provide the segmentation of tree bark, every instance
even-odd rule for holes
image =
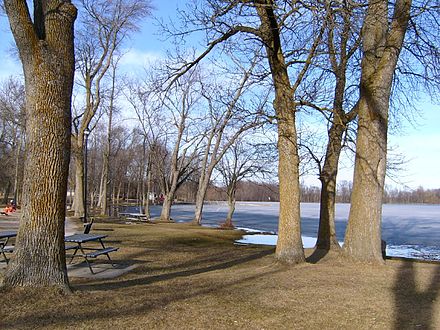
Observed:
[[[16,146],[16,151],[15,155],[16,159],[15,165],[14,182],[14,189],[13,194],[14,202],[15,202],[17,206],[19,202],[18,194],[19,190],[19,176],[20,170],[21,154],[21,150],[23,146],[23,138],[21,135],[18,137],[19,141],[18,146]]]
[[[381,220],[382,204],[386,167],[388,116],[389,102],[394,72],[402,45],[408,22],[411,4],[411,0],[400,0],[396,2],[393,18],[390,25],[388,21],[388,4],[386,0],[370,0],[363,28],[363,47],[362,70],[360,89],[358,131],[356,143],[356,153],[353,188],[351,205],[344,246],[345,253],[354,260],[365,262],[383,263],[383,257],[381,251]]]
[[[84,215],[84,197],[85,199],[84,192],[84,165],[83,146],[83,142],[78,142],[77,137],[72,136],[72,151],[75,167],[75,177],[74,200],[74,217],[80,217]]]
[[[349,7],[345,6],[341,11],[335,10],[330,6],[327,18],[329,21],[327,39],[327,45],[329,61],[330,66],[335,77],[335,85],[333,105],[333,120],[330,128],[328,132],[328,140],[325,158],[324,165],[320,171],[321,191],[320,202],[320,220],[316,248],[323,250],[341,251],[341,248],[336,238],[335,217],[336,188],[339,160],[342,149],[342,142],[344,133],[347,128],[347,124],[356,118],[357,110],[356,106],[347,113],[344,110],[344,104],[346,84],[346,74],[349,61],[359,46],[359,38],[353,44],[349,45],[350,38],[353,32],[352,11]],[[342,17],[342,22],[338,22]]]
[[[235,198],[237,182],[233,180],[227,188],[227,192],[228,212],[224,224],[220,227],[225,228],[234,228],[233,222],[232,221],[233,215],[235,211],[236,200]]]
[[[177,189],[177,184],[179,172],[177,168],[177,157],[175,160],[176,166],[172,165],[171,167],[173,168],[172,172],[170,176],[170,183],[166,183],[170,185],[168,187],[166,190],[163,203],[160,217],[161,221],[171,221],[170,215],[171,213],[171,208]]]
[[[9,196],[11,188],[12,185],[10,181],[8,180],[7,184],[4,191],[3,203],[6,204],[9,202]]]
[[[201,225],[202,221],[204,201],[205,199],[207,190],[209,185],[209,181],[212,175],[214,167],[212,162],[217,163],[212,159],[210,164],[206,166],[206,162],[202,167],[201,170],[202,171],[201,175],[199,179],[199,183],[196,198],[195,212],[194,216],[193,223],[197,225]],[[217,157],[216,152],[217,148],[212,153],[211,157]],[[207,155],[209,150],[207,148],[205,157],[207,161]],[[219,139],[216,143],[220,143]]]
[[[74,70],[73,25],[76,18],[76,8],[68,1],[35,1],[33,23],[25,1],[6,0],[4,2],[15,41],[17,45],[25,76],[27,120],[26,124],[27,142],[26,147],[25,174],[23,187],[22,212],[16,243],[15,255],[6,271],[4,282],[5,287],[55,287],[69,291],[69,286],[65,261],[64,240],[64,230],[67,184],[70,155],[71,103]]]
[[[115,86],[114,79],[115,75],[113,72],[112,88],[112,92],[111,103],[109,109],[109,114],[107,134],[107,139],[105,149],[103,155],[103,165],[101,181],[100,202],[99,204],[101,208],[101,215],[109,215],[108,208],[108,194],[110,171],[110,157],[112,137],[113,106],[114,92]]]
[[[179,160],[179,156],[180,146],[185,129],[187,116],[188,116],[188,110],[186,107],[186,101],[183,97],[182,106],[183,110],[180,115],[180,119],[178,125],[178,129],[177,136],[172,155],[171,156],[170,174],[169,178],[163,177],[163,189],[165,194],[160,218],[163,221],[170,221],[171,208],[178,186],[179,175],[182,168],[182,164]],[[185,157],[185,152],[180,156],[183,160]],[[185,95],[187,92],[185,90]]]
[[[148,158],[148,162],[147,169],[148,172],[147,177],[147,189],[146,194],[145,204],[144,206],[145,210],[144,212],[146,217],[149,219],[151,218],[150,208],[150,204],[151,184],[152,179],[151,162],[151,157],[149,154]]]
[[[275,15],[272,1],[266,1],[265,5],[256,5],[257,12],[261,22],[260,29],[268,58],[275,90],[274,108],[276,112],[278,125],[278,140],[279,164],[280,206],[278,240],[275,253],[277,259],[290,263],[299,263],[305,261],[305,257],[301,238],[300,205],[299,162],[295,117],[294,90],[291,86],[281,45],[279,27]]]
[[[203,181],[203,184],[199,185],[196,196],[195,211],[193,220],[193,224],[197,225],[201,225],[202,221],[203,207],[207,189],[207,184],[206,185]]]
[[[320,218],[316,248],[326,250],[340,250],[340,246],[336,237],[335,218],[336,188],[336,181],[340,154],[342,149],[342,137],[345,127],[340,124],[335,122],[332,125],[329,131],[329,137],[324,165],[320,175],[321,186],[320,207]]]
[[[160,220],[163,221],[167,222],[171,221],[171,216],[170,218],[172,202],[174,198],[174,193],[169,192],[169,193],[164,196],[164,198],[161,213]]]

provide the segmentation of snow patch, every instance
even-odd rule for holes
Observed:
[[[241,239],[236,241],[236,243],[241,244],[246,244],[267,245],[271,245],[275,246],[277,243],[278,235],[253,234],[251,235],[244,235]],[[304,248],[312,248],[315,246],[316,242],[316,238],[306,236],[302,236],[302,239]]]

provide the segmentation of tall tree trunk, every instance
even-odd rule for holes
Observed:
[[[145,135],[144,138],[142,148],[142,153],[141,162],[139,170],[138,192],[139,206],[139,213],[144,213],[145,215],[145,209],[143,212],[142,209],[145,205],[146,195],[146,173],[148,173],[146,168],[147,166],[147,161],[146,150],[147,140]]]
[[[205,197],[206,195],[207,187],[204,183],[203,185],[199,186],[199,188],[196,195],[195,210],[193,222],[193,224],[200,225],[201,225],[202,219],[203,209]]]
[[[101,176],[100,187],[99,201],[98,203],[101,210],[101,215],[108,215],[108,182],[109,174],[108,176],[109,164],[107,156],[108,155],[104,155],[103,158],[103,167]]]
[[[151,164],[151,157],[149,154],[148,158],[148,162],[147,169],[148,172],[147,177],[147,186],[146,197],[144,206],[145,210],[144,211],[147,218],[149,219],[151,218],[150,209],[150,204],[151,184],[152,177]]]
[[[323,250],[327,250],[340,251],[341,249],[336,237],[335,216],[336,188],[339,160],[342,148],[343,135],[347,128],[347,124],[356,118],[357,110],[356,106],[347,113],[344,110],[344,104],[346,84],[346,73],[349,61],[351,57],[359,46],[357,41],[350,46],[349,42],[353,25],[351,18],[352,10],[347,7],[337,14],[336,11],[330,10],[331,16],[328,28],[327,43],[329,62],[335,77],[335,85],[333,105],[333,121],[328,132],[328,140],[325,158],[324,165],[320,171],[321,191],[320,202],[320,218],[316,248]],[[335,25],[335,20],[342,15],[343,21],[342,30],[338,30]]]
[[[116,201],[115,201],[118,206],[119,204],[119,202],[121,197],[122,191],[121,193],[122,187],[122,181],[120,181],[118,187],[116,195]]]
[[[205,150],[205,154],[202,161],[200,168],[200,175],[198,183],[198,187],[195,198],[195,210],[194,217],[192,223],[196,225],[201,225],[202,219],[202,214],[205,196],[206,196],[207,187],[209,183],[209,177],[207,181],[206,177],[208,176],[207,171],[208,166],[209,168],[208,162],[210,147],[212,142],[213,136],[212,131],[208,140],[207,147]],[[213,154],[211,157],[215,157]]]
[[[101,209],[101,215],[109,215],[108,208],[108,196],[109,182],[110,162],[111,140],[112,128],[113,106],[113,96],[110,100],[109,115],[107,134],[107,139],[106,144],[103,155],[103,161],[101,178],[100,185],[99,206]],[[114,92],[114,83],[112,86],[112,96]]]
[[[126,198],[126,202],[129,203],[130,195],[131,181],[130,177],[127,185]]]
[[[387,106],[379,108],[377,102],[374,110],[381,112],[382,119],[370,120],[368,112],[372,110],[367,106],[367,100],[361,96],[359,112],[358,134],[356,142],[356,156],[353,188],[349,218],[344,246],[344,250],[352,257],[361,261],[382,261],[381,246],[381,217],[382,201],[386,168],[387,128],[387,114],[383,111],[387,111]],[[370,101],[378,101],[370,98]]]
[[[113,216],[118,215],[119,211],[119,206],[117,205],[116,190],[116,185],[113,183],[111,187],[111,192],[112,204],[111,211],[112,209],[111,216]]]
[[[169,181],[167,181],[167,177],[163,176],[163,189],[165,194],[160,218],[163,221],[170,221],[171,207],[178,187],[179,173],[181,169],[181,166],[179,166],[179,153],[180,145],[185,128],[185,123],[187,115],[182,113],[178,127],[178,132],[176,141],[171,158],[170,174]],[[183,102],[183,109],[186,108],[184,100]],[[180,156],[184,158],[184,154]]]
[[[381,251],[381,220],[382,204],[386,167],[388,116],[389,101],[392,84],[392,80],[408,23],[411,0],[400,0],[396,1],[392,22],[388,23],[388,2],[384,0],[370,0],[363,28],[363,47],[362,70],[360,89],[358,131],[356,143],[356,153],[352,199],[344,246],[344,250],[348,256],[358,261],[383,263],[383,257]]]
[[[93,112],[91,111],[93,102],[92,99],[91,86],[92,82],[89,74],[85,80],[86,92],[86,110],[84,114],[83,119],[76,135],[72,135],[72,150],[75,162],[75,191],[74,214],[77,218],[85,215],[85,202],[87,198],[85,188],[84,179],[85,175],[84,171],[85,145],[85,141],[88,137],[85,132],[88,130],[89,124],[93,116]]]
[[[228,211],[225,222],[222,225],[223,228],[234,228],[233,222],[232,221],[233,215],[235,211],[236,199],[235,200],[237,182],[234,181],[230,183],[230,184],[227,188],[227,193]]]
[[[217,154],[218,152],[218,147],[220,144],[220,140],[216,140],[216,145],[212,153],[210,163],[206,166],[202,166],[202,171],[201,175],[199,179],[199,183],[196,198],[195,213],[193,223],[197,225],[201,225],[202,221],[204,201],[206,197],[206,193],[208,189],[209,183],[215,166],[218,162],[220,158]],[[210,150],[206,150],[207,153]]]
[[[168,190],[165,194],[163,203],[161,213],[160,219],[163,221],[170,221],[171,219],[170,217],[172,204],[177,190],[178,172],[177,167],[175,167],[175,169],[171,175],[171,183],[167,190]]]
[[[34,1],[34,22],[30,17],[26,2],[22,1],[5,0],[4,4],[18,49],[25,77],[26,95],[26,129],[27,137],[22,212],[16,243],[15,255],[6,271],[4,282],[5,287],[25,286],[30,287],[56,287],[69,291],[69,286],[65,261],[64,240],[64,230],[67,184],[70,155],[71,103],[74,69],[73,24],[76,18],[76,8],[68,1]]]
[[[76,138],[72,137],[72,149],[73,157],[75,164],[75,180],[74,203],[74,217],[80,217],[84,215],[84,197],[85,199],[84,192],[84,165],[83,146],[83,142],[79,143]]]
[[[280,206],[278,236],[278,240],[275,253],[277,259],[290,263],[299,263],[305,261],[305,257],[301,238],[300,205],[299,162],[297,140],[297,134],[295,124],[295,117],[294,90],[291,86],[281,45],[280,34],[272,2],[268,0],[265,5],[257,5],[256,9],[260,19],[262,32],[275,90],[274,108],[277,116],[278,132],[278,141],[279,163],[278,168],[280,196]]]
[[[161,221],[165,221],[167,222],[171,221],[171,216],[170,218],[172,202],[174,197],[174,193],[172,196],[171,192],[167,194],[165,194],[163,202],[162,207],[160,218]]]
[[[19,143],[17,149],[16,147],[16,152],[15,156],[16,158],[15,167],[14,182],[14,186],[13,197],[16,204],[17,206],[18,204],[18,200],[19,180],[20,166],[21,158],[20,160],[21,154],[21,150],[23,146],[23,138],[21,135],[19,138]]]
[[[300,206],[299,161],[297,146],[297,137],[295,125],[294,107],[292,99],[293,95],[285,94],[288,90],[278,87],[278,91],[276,90],[275,102],[274,106],[277,112],[278,122],[278,141],[279,163],[278,167],[279,177],[280,203],[278,238],[276,249],[276,257],[281,260],[290,263],[299,263],[305,261],[305,257],[303,248],[301,235]]]
[[[146,180],[145,176],[147,163],[146,165],[146,139],[144,138],[143,148],[142,161],[140,175],[141,194],[140,205],[139,203],[140,207],[139,213],[142,213],[142,209],[145,205],[146,193]],[[145,209],[143,213],[145,214]]]
[[[93,209],[95,206],[95,195],[96,195],[95,191],[91,191],[90,194],[90,209]]]
[[[12,185],[10,181],[8,180],[6,187],[4,191],[3,203],[6,204],[9,202],[9,196],[11,188],[11,184]]]
[[[342,148],[342,138],[345,128],[341,123],[335,122],[340,119],[335,119],[335,121],[330,128],[327,149],[324,164],[320,174],[321,187],[320,206],[320,218],[316,248],[326,250],[340,250],[340,246],[336,237],[335,218],[336,188],[336,182],[340,155]]]

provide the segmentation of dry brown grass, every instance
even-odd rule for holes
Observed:
[[[440,329],[440,265],[414,262],[389,261],[383,266],[377,266],[348,263],[336,256],[327,256],[317,263],[307,263],[295,266],[284,265],[274,260],[271,247],[234,245],[233,240],[240,236],[239,232],[202,228],[181,224],[138,224],[134,225],[98,223],[94,231],[104,230],[120,249],[114,256],[117,262],[140,265],[135,270],[121,277],[109,280],[91,280],[72,278],[71,283],[74,293],[65,297],[49,292],[43,296],[20,290],[1,294],[0,329],[46,328],[50,329],[313,329]]]

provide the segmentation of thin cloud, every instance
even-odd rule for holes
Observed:
[[[138,70],[144,68],[150,64],[159,61],[163,58],[162,54],[158,52],[148,52],[142,51],[135,49],[132,49],[125,51],[123,56],[120,62],[122,71],[129,71]]]

